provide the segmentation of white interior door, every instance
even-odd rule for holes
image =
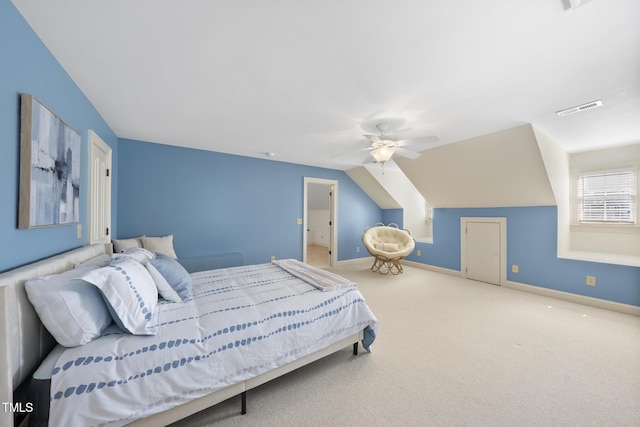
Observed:
[[[109,243],[111,240],[111,183],[112,149],[94,132],[89,129],[89,197],[90,201],[89,206],[89,244],[102,243]]]
[[[488,219],[475,220],[467,218],[463,219],[462,252],[463,273],[466,278],[498,285],[502,283],[504,276],[503,272],[505,264],[504,255],[506,248],[505,238],[506,228],[505,218],[492,220]]]
[[[326,187],[329,194],[329,229],[328,248],[329,266],[336,266],[338,257],[337,252],[337,234],[338,186],[338,181],[318,178],[304,177],[303,210],[303,240],[302,244],[303,248],[303,262],[307,262],[307,248],[309,236],[307,231],[309,228],[309,189],[310,185],[320,184]]]
[[[335,207],[335,199],[336,185],[332,183],[329,187],[329,201],[330,205],[329,222],[329,254],[328,252],[329,260],[329,265],[334,266],[336,263],[337,259],[333,257],[333,252],[336,251],[335,246],[334,233],[335,235],[335,218],[336,214]]]

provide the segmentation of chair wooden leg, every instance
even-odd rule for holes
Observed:
[[[374,256],[374,260],[372,266],[371,265],[371,269],[373,272],[377,272],[379,269],[379,265],[378,267],[379,260],[377,256]]]
[[[386,274],[390,274],[397,275],[404,272],[404,271],[400,262],[402,258],[385,258],[378,255],[374,255],[373,263],[371,266],[371,270],[375,273]]]
[[[382,274],[386,274],[383,269],[385,265],[386,259],[378,256],[374,256],[374,262],[371,268],[372,272],[379,272]]]
[[[401,264],[400,263],[400,259],[402,258],[400,258],[392,260],[393,265],[393,269],[392,274],[397,275],[404,272]]]
[[[374,262],[370,269],[374,272],[377,272],[381,274],[390,274],[397,275],[403,273],[403,269],[400,263],[401,258],[388,259],[377,255],[374,258]]]

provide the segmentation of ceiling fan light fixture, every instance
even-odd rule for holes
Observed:
[[[374,149],[370,152],[371,156],[377,161],[375,162],[383,163],[391,159],[391,158],[396,151],[397,147],[395,146],[381,146],[381,147]]]

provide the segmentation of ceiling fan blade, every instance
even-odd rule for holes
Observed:
[[[430,147],[429,146],[438,142],[438,138],[434,136],[423,136],[423,137],[407,139],[399,140],[398,142],[399,146],[416,151],[422,151]]]
[[[358,149],[354,151],[348,153],[340,154],[332,156],[335,161],[344,164],[348,164],[356,166],[367,162],[368,159],[372,159],[368,147],[363,149]]]
[[[412,139],[416,138],[420,138],[428,134],[429,132],[421,129],[407,128],[402,129],[398,129],[384,134],[390,139],[401,140]]]
[[[371,146],[372,142],[366,139],[362,139],[355,143],[348,144],[343,148],[342,153],[338,154],[332,155],[332,158],[343,158],[364,156],[365,154],[363,152],[371,150],[372,148]]]
[[[395,153],[394,156],[405,157],[410,159],[414,159],[419,158],[421,154],[417,152],[402,148],[398,147],[400,148],[397,148]]]
[[[368,155],[369,155],[369,152],[365,153],[366,150],[360,150],[353,152],[334,155],[331,158],[339,160],[352,161],[358,161],[362,158]]]

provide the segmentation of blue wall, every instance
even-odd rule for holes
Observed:
[[[403,229],[403,216],[404,210],[400,208],[398,209],[384,209],[382,215],[382,222],[386,225],[391,223],[395,223],[399,228]]]
[[[117,142],[116,136],[38,37],[9,0],[0,0],[0,144],[1,149],[0,162],[0,246],[0,272],[5,270],[76,247],[87,244],[86,233],[78,240],[76,225],[71,225],[33,229],[17,229],[19,175],[20,117],[20,93],[32,94],[82,135],[82,149],[81,220],[83,230],[87,230],[87,131],[91,128],[114,149],[114,159],[116,154]],[[116,225],[115,198],[116,181],[114,182],[114,208],[112,220]]]
[[[296,223],[297,218],[303,218],[303,204],[304,176],[338,180],[338,260],[367,256],[366,251],[356,252],[364,228],[382,220],[382,211],[344,172],[333,170],[144,142],[120,139],[118,157],[120,186],[118,193],[118,238],[125,238],[145,234],[151,236],[174,234],[174,246],[179,256],[186,257],[232,251],[243,252],[247,263],[269,262],[270,256],[302,259],[302,226]]]
[[[434,209],[433,218],[433,244],[417,243],[416,248],[422,251],[421,257],[417,257],[415,251],[407,259],[418,262],[454,270],[461,271],[461,242],[460,229],[461,217],[507,217],[507,280],[631,305],[640,306],[640,268],[557,258],[557,209],[554,205],[547,207],[530,207],[455,209]],[[597,287],[585,286],[586,275],[597,276]],[[519,273],[512,273],[510,267],[513,263],[519,266]]]

